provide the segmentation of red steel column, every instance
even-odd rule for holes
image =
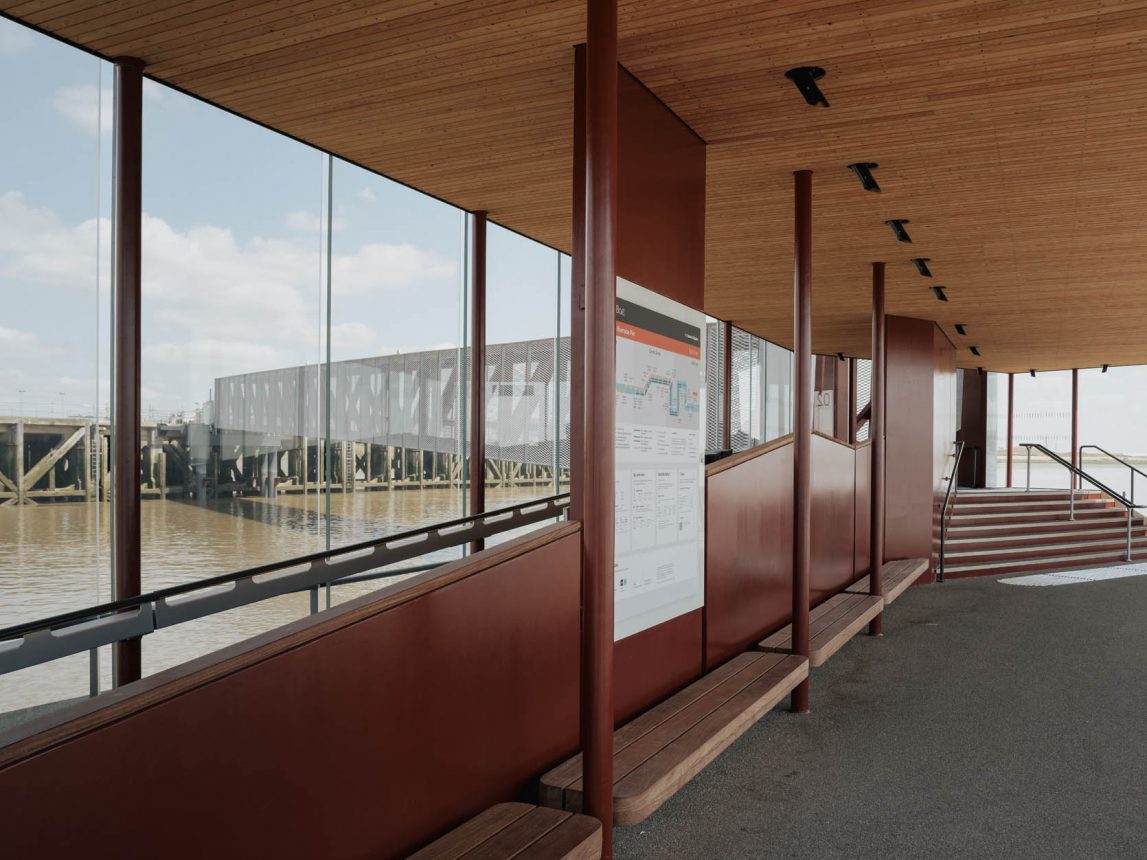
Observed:
[[[617,0],[587,0],[586,113],[586,166],[585,365],[584,486],[582,538],[583,572],[583,617],[581,723],[583,754],[584,811],[602,822],[603,830],[603,857],[612,858],[613,788],[614,494],[616,235],[618,172],[618,103]]]
[[[1008,488],[1013,488],[1013,458],[1014,436],[1014,373],[1008,373],[1007,418],[1006,459],[1006,475]]]
[[[869,537],[870,555],[870,595],[883,596],[882,570],[884,554],[886,431],[886,365],[885,262],[873,262],[872,267],[872,351],[870,427],[869,437],[871,441],[870,510],[870,533]],[[869,634],[877,636],[882,634],[882,612],[869,623]]]
[[[486,286],[487,212],[475,210],[472,214],[473,224],[471,269],[470,391],[469,500],[469,511],[471,515],[485,512],[485,416],[486,322]],[[480,552],[484,547],[484,541],[479,539],[471,542],[471,552]]]
[[[1071,461],[1074,468],[1079,468],[1079,373],[1078,369],[1072,369],[1072,415],[1071,438]],[[1081,485],[1081,481],[1073,472],[1072,479],[1072,486],[1078,489]]]
[[[812,238],[812,170],[794,172],[795,210],[794,276],[794,521],[792,619],[792,647],[795,654],[808,657],[811,562],[811,464],[813,385],[811,344]],[[792,691],[791,709],[799,714],[809,712],[809,685],[807,679]]]
[[[571,359],[569,375],[570,409],[569,451],[570,485],[570,506],[568,516],[570,520],[584,521],[584,480],[585,362],[586,180],[585,97],[585,51],[584,45],[575,47],[574,116],[574,147],[571,255],[571,286],[570,345]]]
[[[851,357],[848,361],[848,412],[849,410],[847,442],[854,446],[857,441],[857,359]]]
[[[722,334],[723,340],[722,373],[722,425],[721,446],[722,450],[731,450],[731,418],[732,414],[731,405],[731,399],[732,387],[731,383],[732,365],[732,324],[724,321]]]
[[[112,462],[113,466],[113,570],[116,601],[141,594],[140,533],[141,397],[140,392],[141,337],[140,326],[141,254],[142,73],[145,63],[135,58],[115,59],[114,162],[114,263],[113,296],[114,309],[113,384],[114,401]],[[117,642],[113,650],[113,684],[118,687],[141,678],[141,642],[139,638]]]

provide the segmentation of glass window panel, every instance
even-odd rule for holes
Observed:
[[[143,407],[142,576],[145,591],[313,552],[326,546],[326,453],[323,398],[325,348],[324,159],[320,152],[165,87],[145,83],[143,127],[142,402]],[[143,641],[144,669],[148,674],[309,612],[309,596],[298,594],[157,632]]]
[[[4,130],[0,137],[0,497],[0,628],[109,600],[110,575],[108,486],[110,277],[111,66],[87,54],[0,17],[0,101]],[[0,682],[0,714],[88,694],[90,665],[86,654],[6,675]]]

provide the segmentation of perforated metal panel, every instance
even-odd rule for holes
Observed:
[[[868,407],[871,397],[871,360],[858,359],[856,372],[857,382],[856,406],[858,415]],[[863,441],[869,439],[869,425],[866,421],[857,431],[857,441]]]

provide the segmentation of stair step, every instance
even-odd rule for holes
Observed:
[[[960,489],[956,494],[955,501],[969,500],[977,503],[984,502],[1001,502],[1033,500],[1037,501],[1060,500],[1066,501],[1070,499],[1070,491],[1066,489],[1019,490],[991,490],[987,491]],[[1076,499],[1087,498],[1105,498],[1104,494],[1095,490],[1090,489],[1076,491]]]
[[[1106,552],[1123,553],[1126,549],[1126,536],[1102,541],[1092,541],[1018,547],[1012,546],[999,547],[992,549],[949,551],[945,554],[946,564],[962,564],[1017,559],[1039,560]],[[1147,538],[1132,539],[1132,551],[1147,551]]]
[[[1001,533],[977,535],[967,535],[962,532],[955,534],[949,530],[946,540],[946,547],[951,551],[958,551],[964,549],[984,549],[1002,546],[1051,545],[1084,541],[1103,541],[1125,539],[1127,531],[1124,523],[1101,528],[1084,528],[1054,531],[1050,530],[1033,533],[1009,528]],[[1132,526],[1132,540],[1147,536],[1147,530],[1142,526]]]
[[[951,516],[949,527],[1017,523],[1034,523],[1050,521],[1072,522],[1070,512],[1065,508],[1061,510],[1044,510],[1002,513],[966,513],[954,512]],[[1093,509],[1075,509],[1075,520],[1091,520],[1126,521],[1126,515],[1123,508],[1102,507]]]
[[[1055,570],[1084,569],[1092,567],[1119,564],[1125,562],[1125,555],[1121,552],[1105,552],[1085,555],[1058,556],[1035,560],[1026,559],[1010,561],[999,561],[980,563],[956,564],[952,565],[945,563],[945,578],[956,578],[1026,572],[1045,572]],[[1132,553],[1132,561],[1147,559],[1147,550],[1139,550]]]

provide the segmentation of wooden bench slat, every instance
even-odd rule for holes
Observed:
[[[408,860],[456,860],[537,807],[530,804],[520,803],[502,803],[488,808],[411,856]]]
[[[615,786],[615,823],[624,826],[638,823],[646,818],[781,700],[808,675],[808,660],[791,655],[777,655],[782,658],[773,668],[726,702],[691,729],[671,742],[658,756],[620,780]]]
[[[632,771],[657,754],[673,740],[687,731],[755,681],[777,662],[769,658],[780,656],[757,653],[748,653],[735,659],[744,667],[667,719],[654,726],[634,741],[620,749],[614,749],[614,783],[618,782]],[[572,790],[580,795],[583,786],[580,774],[567,788],[567,794]],[[580,809],[580,802],[572,806],[567,797],[564,801],[564,808],[571,810]]]
[[[756,662],[752,652],[739,655],[671,697],[628,723],[614,733],[614,755],[623,749],[728,679]],[[582,758],[580,753],[542,776],[540,799],[543,805],[560,808],[564,806],[563,790],[575,781],[580,780],[582,771]]]
[[[841,592],[821,604],[810,613],[810,635],[809,662],[812,667],[823,665],[834,653],[882,611],[884,604],[881,598],[859,593]],[[761,642],[758,647],[772,651],[791,651],[792,626],[789,625]]]
[[[891,604],[929,569],[929,561],[925,559],[905,559],[886,562],[882,569],[882,584],[884,604]],[[846,592],[867,594],[869,589],[869,577],[865,576],[849,587]]]
[[[826,627],[831,625],[841,618],[855,611],[854,598],[862,596],[854,593],[842,592],[828,599],[810,611],[810,640]],[[760,647],[781,650],[791,650],[792,625],[790,623],[761,642]]]
[[[762,652],[749,652],[739,655],[662,704],[673,706],[650,711],[615,732],[615,738],[625,738],[627,742],[615,740],[614,820],[617,825],[635,824],[644,819],[794,688],[808,673],[808,660],[795,655]],[[581,757],[563,764],[543,777],[544,796],[558,798],[566,810],[579,811],[582,807]],[[555,774],[564,780],[571,772],[574,777],[563,786],[552,785]]]
[[[541,839],[514,855],[513,860],[553,860],[558,857],[567,860],[595,860],[600,857],[602,845],[602,826],[598,820],[585,815],[570,815]]]
[[[570,817],[570,813],[544,807],[533,807],[526,814],[519,817],[462,856],[462,860],[505,860],[516,856],[523,850],[539,841],[565,820]]]

